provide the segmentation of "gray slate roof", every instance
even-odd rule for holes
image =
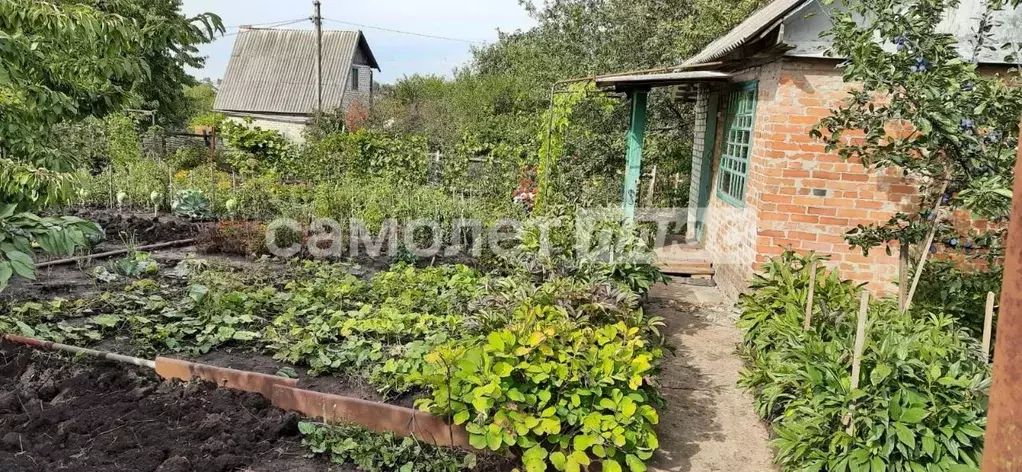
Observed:
[[[684,64],[696,64],[710,62],[725,56],[750,40],[761,34],[777,22],[802,5],[807,0],[774,0],[754,13],[748,18],[726,34],[716,39],[701,51],[687,60]]]
[[[214,105],[214,110],[290,114],[311,114],[317,106],[316,56],[317,45],[315,32],[309,30],[262,29],[241,30],[236,40],[229,63]],[[328,110],[341,106],[346,83],[357,47],[363,47],[370,66],[380,69],[360,31],[323,31],[323,107]]]
[[[716,61],[727,56],[732,52],[783,23],[784,27],[782,41],[792,47],[785,55],[799,57],[824,57],[831,44],[829,38],[821,38],[820,33],[830,28],[830,10],[842,7],[840,2],[825,6],[818,0],[773,0],[723,36],[718,38],[697,54],[684,62],[689,65]],[[970,57],[971,49],[969,42],[978,26],[978,20],[987,3],[974,0],[961,2],[958,7],[948,9],[942,22],[938,27],[938,32],[954,35],[958,39],[960,52],[963,57]],[[994,13],[995,24],[1000,23],[992,31],[994,38],[993,44],[1013,43],[1022,41],[1022,8],[1007,8]],[[1004,52],[983,50],[976,59],[981,63],[1004,64]]]

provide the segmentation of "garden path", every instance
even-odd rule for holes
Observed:
[[[777,470],[772,464],[768,428],[755,414],[751,395],[736,387],[743,361],[734,352],[743,335],[735,325],[734,311],[715,288],[694,286],[673,282],[667,286],[659,285],[651,291],[647,310],[651,315],[664,317],[667,324],[666,334],[677,349],[675,356],[666,355],[661,375],[662,391],[667,401],[667,409],[661,413],[658,429],[660,448],[651,464],[651,470],[661,472],[767,472]]]

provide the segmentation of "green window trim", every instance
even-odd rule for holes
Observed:
[[[758,98],[758,81],[741,82],[727,95],[727,115],[725,123],[717,185],[717,197],[733,206],[741,208],[745,206],[745,201],[750,159],[754,137],[755,117]]]

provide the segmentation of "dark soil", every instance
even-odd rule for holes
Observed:
[[[196,223],[189,220],[171,215],[161,214],[159,216],[146,212],[119,211],[115,209],[70,209],[67,214],[92,221],[100,225],[106,233],[107,243],[119,244],[117,243],[144,245],[193,238],[198,234],[201,223]]]
[[[275,471],[280,470],[320,471],[335,470],[324,460],[304,458],[297,427],[299,416],[275,408],[262,396],[217,388],[211,384],[161,382],[148,370],[102,362],[78,361],[4,344],[0,346],[0,471],[49,471],[53,470],[102,471],[116,470],[173,472],[194,470],[215,472],[241,470]]]
[[[331,375],[326,375],[317,377],[308,375],[307,369],[282,362],[274,359],[270,356],[260,354],[248,349],[237,349],[225,348],[189,360],[216,366],[274,375],[278,373],[282,368],[289,367],[294,369],[298,375],[298,384],[300,388],[347,397],[379,402],[384,402],[395,405],[412,408],[417,397],[415,394],[407,394],[392,398],[386,398],[364,379]]]

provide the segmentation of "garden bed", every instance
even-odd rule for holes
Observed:
[[[108,363],[76,361],[3,343],[0,351],[0,471],[46,470],[70,467],[77,471],[106,470],[160,471],[164,472],[192,470],[215,471],[247,470],[268,471],[284,470],[317,471],[331,468],[326,461],[303,457],[297,415],[273,408],[263,396],[216,388],[213,384],[162,383],[151,371]]]

